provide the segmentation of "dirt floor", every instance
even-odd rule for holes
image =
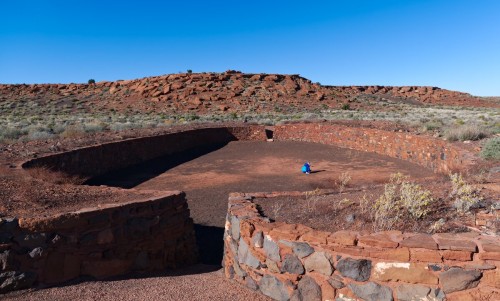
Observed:
[[[348,172],[352,179],[349,186],[367,189],[373,185],[387,182],[391,174],[398,172],[408,175],[413,179],[426,180],[434,180],[439,177],[430,170],[408,162],[372,153],[361,152],[322,144],[287,141],[263,142],[237,141],[228,144],[214,151],[203,153],[184,153],[173,161],[172,157],[162,158],[123,170],[89,181],[92,185],[105,185],[142,190],[166,190],[181,189],[186,192],[191,215],[194,221],[202,263],[219,265],[222,259],[223,247],[222,237],[227,209],[227,200],[229,192],[263,192],[301,190],[332,189],[337,187],[336,182],[341,174]],[[301,165],[308,160],[312,166],[312,173],[308,175],[300,173]]]
[[[438,177],[430,170],[408,162],[372,153],[367,153],[331,146],[313,143],[287,141],[261,142],[238,141],[232,142],[217,150],[203,155],[160,173],[146,163],[143,168],[135,167],[132,174],[124,170],[93,184],[121,187],[132,187],[138,190],[171,190],[180,189],[186,192],[192,217],[197,224],[209,226],[223,227],[227,206],[227,197],[230,192],[260,192],[325,189],[336,187],[336,182],[342,173],[348,172],[352,178],[350,185],[354,187],[363,187],[387,182],[392,173],[400,172],[409,176],[413,179],[434,179]],[[306,160],[312,164],[312,174],[306,175],[301,173],[300,168]],[[162,163],[156,161],[155,166]]]

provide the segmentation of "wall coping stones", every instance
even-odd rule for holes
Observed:
[[[360,298],[367,300],[406,300],[410,294],[417,293],[430,300],[444,300],[446,293],[469,292],[477,287],[495,291],[500,294],[500,289],[493,279],[500,266],[500,252],[488,252],[484,250],[495,250],[500,243],[500,238],[474,233],[443,233],[432,235],[421,233],[402,233],[398,231],[388,231],[372,233],[349,231],[328,232],[315,230],[299,224],[287,224],[280,222],[272,222],[259,214],[254,207],[252,193],[245,193],[247,200],[230,202],[228,206],[228,218],[245,216],[245,222],[254,225],[255,231],[252,238],[240,233],[241,237],[250,243],[256,235],[262,235],[269,249],[261,260],[262,266],[258,271],[249,265],[242,264],[241,268],[245,273],[243,277],[233,279],[245,283],[254,283],[244,279],[257,274],[290,281],[286,291],[290,300],[300,300],[302,293],[298,288],[302,277],[311,277],[321,289],[322,297],[335,295],[335,300],[353,300]],[[370,262],[371,270],[367,276],[361,267],[349,263]],[[234,250],[225,247],[224,262],[231,262]],[[306,286],[312,290],[312,296],[317,296],[315,286]],[[263,250],[257,245],[249,245],[249,249]],[[271,194],[255,193],[260,196],[275,197]],[[304,274],[299,275],[301,264],[304,268]],[[279,278],[287,275],[296,277],[290,278]],[[281,192],[279,196],[284,196],[286,192]],[[259,278],[253,278],[257,283]],[[483,273],[488,276],[482,278]]]

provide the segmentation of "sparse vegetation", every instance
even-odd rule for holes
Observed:
[[[97,82],[93,79],[89,79],[88,82],[89,85],[94,84]]]
[[[495,137],[497,138],[490,139],[484,143],[481,153],[481,155],[484,159],[491,160],[500,160],[500,137]]]
[[[397,224],[403,220],[416,220],[426,216],[429,212],[431,206],[435,200],[432,197],[430,191],[423,189],[420,185],[410,182],[407,177],[399,173],[391,175],[390,183],[385,185],[384,192],[375,202],[372,207],[373,211],[374,227],[374,231],[385,230],[389,230],[394,229]]]
[[[343,192],[346,187],[347,187],[351,180],[352,179],[349,173],[350,172],[343,172],[339,177],[337,183],[340,192]]]
[[[485,138],[489,135],[488,131],[482,127],[474,124],[469,125],[465,125],[460,127],[448,129],[445,135],[448,141],[460,141],[473,140],[471,141],[479,140]]]
[[[451,182],[452,186],[452,191],[450,196],[453,201],[453,204],[457,211],[462,214],[470,212],[470,209],[479,203],[482,199],[479,193],[479,191],[469,184],[464,180],[461,174],[456,173],[450,175]]]

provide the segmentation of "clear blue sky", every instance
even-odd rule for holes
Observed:
[[[430,85],[485,96],[500,96],[500,0],[433,0],[411,1],[396,0],[370,1],[353,0],[333,1],[137,1],[18,1],[2,1],[0,11],[0,83],[52,83],[85,82],[91,77],[97,81],[127,79],[172,73],[191,69],[195,72],[235,70],[252,73],[276,73],[299,74],[316,82],[333,85]]]

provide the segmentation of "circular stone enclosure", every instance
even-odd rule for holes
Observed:
[[[156,136],[133,139],[82,148],[67,152],[34,159],[23,164],[24,169],[44,168],[71,176],[77,176],[88,179],[87,185],[105,184],[118,187],[162,191],[175,189],[186,190],[192,215],[196,224],[195,229],[203,263],[219,264],[222,254],[222,243],[224,219],[227,209],[227,193],[231,191],[260,191],[311,190],[317,188],[326,188],[342,172],[350,172],[356,186],[385,181],[390,173],[399,171],[417,178],[431,179],[436,176],[433,172],[445,172],[458,167],[466,168],[473,164],[473,156],[465,151],[433,138],[367,128],[322,123],[318,124],[296,124],[267,127],[254,125],[230,127],[202,128]],[[314,173],[307,176],[299,173],[301,165],[307,160],[311,161]],[[139,265],[150,255],[139,254],[132,264]],[[112,258],[105,258],[106,264],[121,266]],[[149,229],[155,226],[155,221],[144,216],[147,221]],[[129,272],[128,267],[115,268],[117,273]],[[107,235],[108,243],[113,243],[114,235]],[[186,225],[185,217],[176,220]],[[93,243],[100,245],[97,237]],[[61,273],[66,273],[63,266]]]

